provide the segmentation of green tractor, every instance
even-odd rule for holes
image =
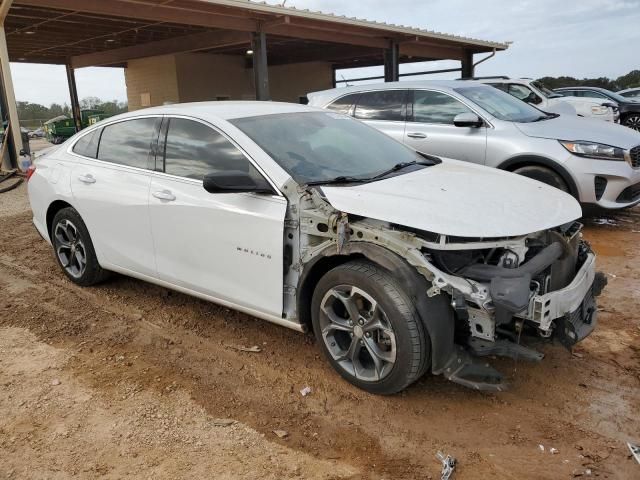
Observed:
[[[65,115],[61,115],[45,122],[44,125],[45,134],[48,141],[57,145],[74,135],[76,131],[73,119]],[[98,110],[88,109],[81,111],[81,124],[82,128],[92,125],[110,116],[102,111]]]

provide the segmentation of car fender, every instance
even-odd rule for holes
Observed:
[[[576,182],[566,168],[559,163],[546,157],[534,155],[519,155],[510,158],[504,161],[496,167],[503,170],[511,171],[521,166],[530,165],[536,165],[546,167],[552,170],[561,176],[567,185],[572,195],[577,198],[579,197],[579,191]]]

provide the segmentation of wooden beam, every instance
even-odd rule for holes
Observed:
[[[19,163],[20,151],[25,147],[23,146],[16,101],[11,73],[4,26],[3,21],[0,25],[0,74],[7,107],[7,114],[11,129],[13,152],[10,152],[10,158],[17,167]],[[0,158],[0,163],[4,160]]]
[[[446,46],[422,43],[423,42],[415,42],[411,43],[400,43],[400,55],[444,60],[446,59],[455,60],[462,60],[463,58],[464,52],[462,48],[450,47]]]
[[[187,10],[172,8],[168,6],[139,3],[133,3],[122,0],[18,0],[15,4],[38,7],[44,7],[62,10],[76,11],[101,15],[130,18],[152,22],[160,22],[191,25],[214,28],[221,28],[245,31],[257,31],[257,22],[249,18],[243,18],[233,17],[199,11]]]
[[[291,24],[286,24],[282,25],[268,26],[265,29],[267,33],[283,36],[304,39],[337,43],[362,46],[383,49],[388,47],[388,41],[384,38],[376,38],[329,31],[324,31]]]
[[[270,97],[268,71],[266,36],[264,31],[253,33],[253,41],[252,45],[253,53],[253,66],[255,81],[255,88],[256,100],[267,101],[271,99]]]
[[[169,54],[192,52],[221,47],[244,45],[249,45],[252,37],[247,32],[229,31],[212,31],[131,46],[72,57],[71,61],[73,68],[78,68],[90,66],[105,66],[122,63],[134,59]]]

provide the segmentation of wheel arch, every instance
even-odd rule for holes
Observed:
[[[557,162],[545,157],[534,155],[521,155],[508,159],[496,167],[500,169],[512,172],[517,169],[526,166],[538,166],[548,168],[561,177],[566,184],[572,196],[579,200],[579,191],[576,183],[566,168]]]
[[[318,253],[316,257],[306,264],[298,282],[297,309],[300,322],[312,332],[311,317],[311,300],[316,285],[325,273],[339,265],[357,259],[365,259],[386,270],[395,278],[416,307],[431,343],[431,368],[435,371],[440,370],[451,356],[455,348],[454,341],[455,322],[448,298],[445,293],[430,298],[425,294],[429,287],[427,280],[413,267],[397,254],[381,246],[363,242],[351,242],[345,245],[341,254],[337,254],[335,244]]]
[[[52,234],[53,220],[56,214],[61,210],[68,207],[75,208],[70,204],[63,200],[58,199],[52,202],[49,206],[46,213],[46,224],[47,232],[51,240]]]

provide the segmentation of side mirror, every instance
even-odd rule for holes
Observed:
[[[264,178],[256,179],[247,172],[238,171],[213,172],[204,176],[203,182],[203,186],[206,191],[210,193],[247,193],[251,192],[256,193],[274,193],[273,189]]]
[[[469,127],[478,128],[484,125],[484,121],[479,117],[476,114],[468,112],[469,113],[461,113],[455,116],[454,121],[454,125],[457,127]]]
[[[25,150],[23,149],[21,149],[19,153],[19,156],[26,156],[27,154]]]

